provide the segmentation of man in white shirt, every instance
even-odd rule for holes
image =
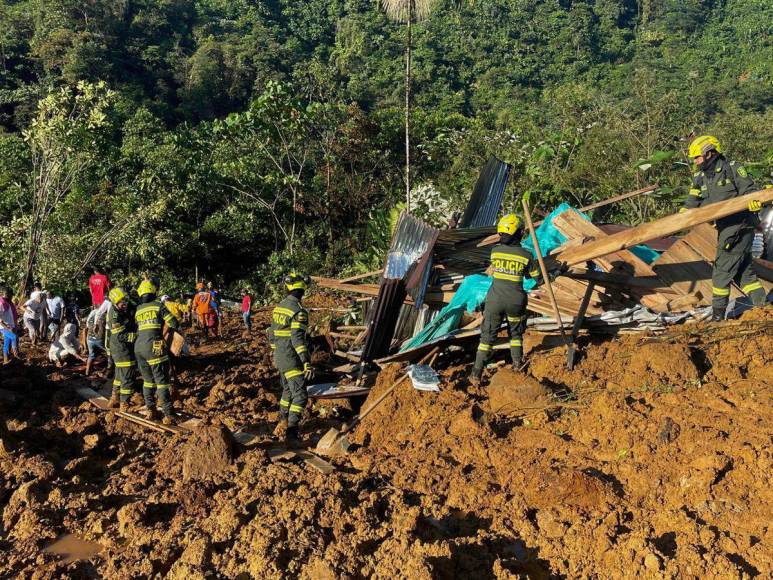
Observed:
[[[49,351],[49,358],[59,368],[70,356],[82,362],[86,360],[80,353],[80,343],[77,337],[77,330],[74,324],[68,322],[65,326],[60,336],[52,342]]]
[[[24,325],[28,332],[32,344],[36,345],[38,340],[41,336],[41,328],[40,324],[46,310],[45,296],[41,291],[36,291],[31,294],[30,299],[24,303],[24,309],[23,319]]]

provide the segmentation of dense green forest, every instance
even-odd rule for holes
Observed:
[[[378,264],[389,235],[389,223],[404,197],[403,109],[405,26],[388,20],[378,0],[1,0],[0,23],[0,279],[17,282],[29,264],[44,284],[62,289],[83,283],[82,269],[97,261],[118,279],[135,280],[145,272],[159,274],[168,287],[192,283],[195,269],[227,286],[249,282],[260,291],[294,265],[313,273],[362,270]],[[686,190],[691,170],[684,153],[691,132],[715,132],[731,156],[747,164],[758,177],[769,174],[773,160],[773,3],[767,0],[436,0],[428,19],[413,25],[413,178],[416,213],[431,221],[444,221],[450,210],[463,207],[482,164],[491,153],[514,165],[506,204],[527,193],[543,209],[565,200],[576,206],[658,182],[663,193],[615,207],[604,219],[635,222],[673,211]]]

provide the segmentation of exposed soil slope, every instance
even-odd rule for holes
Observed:
[[[565,370],[564,349],[535,351],[525,374],[499,369],[488,386],[472,389],[465,380],[470,366],[450,366],[440,357],[441,394],[417,392],[405,381],[351,436],[361,446],[348,456],[334,459],[337,472],[326,477],[300,463],[270,463],[267,454],[276,417],[278,383],[263,334],[245,340],[236,321],[228,324],[225,340],[200,344],[180,370],[180,409],[208,420],[200,432],[189,436],[170,436],[146,430],[83,403],[71,387],[90,383],[71,371],[56,371],[44,362],[44,352],[30,352],[26,365],[0,368],[0,435],[7,452],[0,451],[0,577],[222,578],[426,578],[531,576],[773,577],[773,334],[773,307],[723,325],[679,327],[666,336],[596,340],[584,345],[574,372]],[[70,564],[42,549],[67,533],[103,546],[102,553]],[[336,421],[321,418],[317,404],[305,425],[314,440]],[[383,370],[369,398],[371,402],[401,375],[397,366]],[[227,429],[245,428],[259,437],[247,449],[233,442]],[[259,329],[267,324],[267,312],[257,315]]]

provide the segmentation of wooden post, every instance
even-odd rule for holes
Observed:
[[[569,343],[566,335],[564,331],[564,326],[552,287],[548,272],[545,266],[543,257],[539,245],[534,226],[531,219],[529,206],[526,200],[522,198],[522,203],[524,211],[524,217],[530,233],[541,272],[554,313],[563,341],[568,347]]]

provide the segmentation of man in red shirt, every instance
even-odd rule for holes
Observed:
[[[243,289],[241,293],[242,297],[242,301],[241,310],[244,322],[247,332],[251,333],[251,307],[252,299],[248,289]]]
[[[89,287],[92,299],[93,306],[97,307],[103,304],[106,295],[111,285],[108,277],[101,272],[101,268],[97,267],[92,268],[93,273],[89,280]]]

